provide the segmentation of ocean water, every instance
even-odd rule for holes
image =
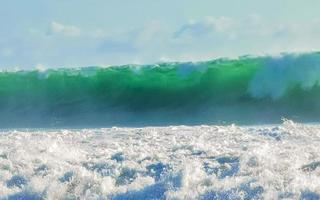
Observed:
[[[186,63],[167,63],[155,65],[133,66],[117,66],[105,68],[98,67],[54,69],[42,71],[0,71],[0,127],[41,128],[55,127],[70,128],[89,128],[119,126],[150,126],[220,124],[255,124],[280,123],[282,118],[288,118],[300,122],[318,122],[320,118],[320,53],[308,53],[304,54],[286,54],[275,57],[241,57],[235,60],[221,59],[206,62]]]
[[[320,199],[320,153],[319,149],[320,139],[320,125],[295,123],[289,120],[284,120],[283,124],[275,125],[241,126],[232,125],[218,126],[176,126],[133,128],[121,128],[117,127],[89,129],[46,129],[2,130],[0,134],[0,199],[93,199],[130,200],[171,199],[195,199],[199,200],[224,199]]]
[[[309,200],[320,199],[320,57],[319,52],[300,54],[285,54],[274,57],[242,57],[233,60],[221,59],[204,62],[188,63],[165,63],[156,65],[71,68],[25,71],[0,71],[0,200],[33,200],[44,199],[53,200],[60,199],[67,200],[90,199],[105,200],[178,200],[299,199]]]

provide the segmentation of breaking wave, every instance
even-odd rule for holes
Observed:
[[[285,54],[275,57],[241,57],[235,60],[221,59],[206,62],[188,63],[167,63],[154,65],[134,66],[129,65],[104,68],[98,67],[90,67],[75,69],[52,69],[44,71],[19,71],[15,72],[5,71],[0,72],[0,127],[89,127],[122,125],[129,126],[181,124],[206,124],[229,123],[249,124],[266,123],[278,123],[283,117],[305,122],[316,122],[320,117],[320,53],[307,53],[305,54]]]

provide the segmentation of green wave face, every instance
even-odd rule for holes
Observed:
[[[191,63],[174,63],[144,66],[125,66],[104,68],[92,67],[77,69],[66,69],[48,70],[44,72],[36,71],[0,72],[0,127],[76,127],[109,126],[117,125],[130,126],[153,125],[188,124],[239,123],[243,124],[274,123],[279,122],[282,117],[290,118],[300,121],[317,122],[320,118],[320,53],[309,53],[307,54],[289,54],[276,57],[261,57],[255,58],[245,57],[235,60],[221,59],[207,62]]]

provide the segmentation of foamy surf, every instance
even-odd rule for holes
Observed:
[[[127,199],[274,199],[318,199],[320,192],[320,154],[319,150],[320,136],[320,125],[297,124],[291,121],[285,121],[282,125],[258,126],[179,126],[135,128],[82,129],[76,130],[5,130],[0,135],[0,199],[110,199],[114,200]]]

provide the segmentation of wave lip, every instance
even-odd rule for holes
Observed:
[[[129,126],[181,124],[206,124],[229,123],[249,124],[266,123],[278,123],[283,117],[305,122],[317,122],[320,116],[320,89],[319,85],[320,75],[320,54],[315,52],[302,54],[286,54],[276,57],[243,57],[234,60],[224,59],[194,63],[166,63],[154,65],[136,66],[117,66],[105,68],[91,67],[76,69],[53,69],[45,71],[34,71],[0,72],[0,127],[54,127]]]

